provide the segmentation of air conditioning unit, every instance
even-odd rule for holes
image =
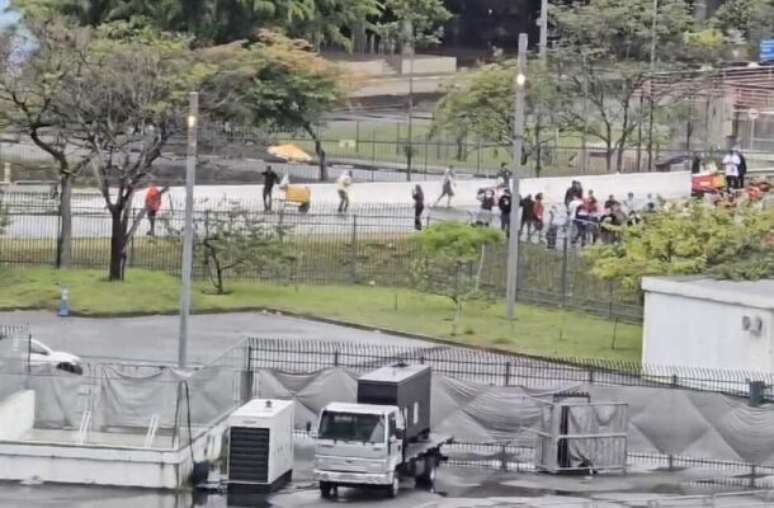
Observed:
[[[246,496],[271,492],[280,488],[292,479],[294,452],[293,432],[294,428],[294,410],[292,401],[278,400],[254,399],[237,410],[229,417],[228,424],[229,442],[227,458],[227,475],[229,502],[231,506],[232,495],[242,499]]]

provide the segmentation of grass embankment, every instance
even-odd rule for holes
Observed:
[[[206,282],[194,285],[193,311],[206,312],[265,308],[345,321],[371,327],[420,334],[477,346],[493,347],[537,355],[592,358],[639,361],[641,350],[641,326],[615,323],[580,313],[522,305],[517,306],[518,319],[511,324],[504,317],[503,303],[488,301],[473,301],[465,305],[461,328],[466,333],[451,337],[453,306],[448,299],[404,289],[355,285],[283,285],[260,282],[232,282],[228,295],[214,295]],[[135,313],[174,313],[178,307],[179,284],[177,279],[165,273],[139,270],[130,270],[124,283],[106,282],[104,271],[86,270],[57,271],[51,268],[7,269],[0,268],[0,309],[31,308],[56,309],[60,286],[70,290],[72,308],[76,313],[95,316]]]

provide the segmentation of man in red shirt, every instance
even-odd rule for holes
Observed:
[[[153,183],[151,183],[146,193],[145,200],[145,208],[150,225],[150,229],[147,234],[150,236],[155,236],[155,222],[156,216],[161,207],[162,201],[162,194],[159,188]]]

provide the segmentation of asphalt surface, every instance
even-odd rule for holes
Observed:
[[[54,312],[36,311],[0,312],[0,325],[28,325],[34,338],[40,340],[51,348],[90,358],[168,363],[176,363],[178,355],[179,318],[175,316],[152,316],[132,318],[58,318]],[[320,340],[369,342],[384,344],[424,346],[428,343],[379,332],[362,330],[269,313],[251,312],[191,316],[189,324],[189,362],[194,363],[208,363],[247,337],[315,339]]]

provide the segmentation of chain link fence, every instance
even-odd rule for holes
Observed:
[[[415,234],[413,208],[409,206],[374,204],[355,205],[347,214],[337,213],[334,207],[319,206],[314,213],[303,214],[294,209],[279,209],[270,213],[264,212],[257,201],[248,204],[246,212],[253,224],[278,232],[288,257],[282,263],[238,266],[226,273],[227,279],[262,280],[293,284],[306,283],[362,284],[404,287],[412,287],[412,264],[419,255],[418,246],[411,240]],[[639,295],[597,278],[590,272],[590,263],[570,240],[568,232],[560,233],[556,249],[549,249],[536,237],[523,241],[519,259],[518,296],[520,301],[589,312],[606,318],[633,321],[642,320],[642,307]],[[10,224],[0,241],[0,262],[10,266],[54,266],[58,257],[59,216],[55,200],[43,193],[6,193]],[[148,222],[144,221],[127,243],[124,262],[127,269],[158,270],[178,275],[181,261],[181,236],[184,220],[182,211],[166,208],[158,215],[155,236],[149,236]],[[94,194],[75,194],[73,206],[73,232],[71,265],[79,268],[106,269],[110,258],[111,218],[107,210],[94,206],[101,198]],[[480,280],[480,289],[499,297],[505,294],[507,245],[488,247],[484,252]],[[214,203],[197,212],[195,219],[201,225],[230,213]],[[472,216],[463,210],[456,216],[427,216],[422,220],[425,227],[444,220],[472,221]],[[204,256],[198,254],[194,274],[199,280],[208,277],[209,266],[204,264]],[[141,209],[131,212],[137,218]]]

